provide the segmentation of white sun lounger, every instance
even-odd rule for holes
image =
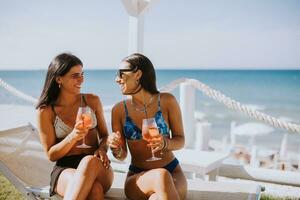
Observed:
[[[48,185],[49,185],[50,178],[50,174],[53,164],[49,161],[46,156],[39,141],[38,136],[34,129],[31,125],[10,129],[5,131],[0,131],[0,163],[1,173],[8,178],[9,181],[22,193],[30,199],[35,199],[35,195],[30,192],[30,187],[43,190],[41,189]]]
[[[29,125],[2,131],[0,131],[0,168],[1,172],[24,196],[28,199],[50,199],[49,194],[50,174],[54,164],[48,160],[40,143],[37,130],[30,124]],[[119,199],[125,197],[123,193],[123,185],[117,181],[115,181],[113,186],[106,196],[109,199]],[[57,195],[50,198],[53,199],[61,199],[61,197]],[[119,180],[119,177],[116,173],[115,180]]]
[[[29,125],[2,131],[0,131],[0,169],[2,174],[28,199],[50,199],[49,195],[49,191],[50,173],[54,163],[49,161],[46,156],[40,143],[37,130],[30,124]],[[208,182],[201,180],[188,180],[188,194],[187,199],[237,199],[244,199],[250,200],[259,199],[260,193],[260,187],[252,184],[241,184],[237,182]],[[105,199],[126,199],[124,193],[123,185],[126,177],[126,173],[119,173],[115,172],[115,176],[113,184],[111,188],[105,196]],[[58,195],[54,195],[51,199],[62,199]],[[124,171],[126,167],[122,166],[120,171]]]

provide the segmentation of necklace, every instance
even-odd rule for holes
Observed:
[[[153,103],[154,95],[152,95],[148,103],[144,105],[141,107],[136,106],[136,105],[133,101],[133,99],[131,99],[131,104],[134,108],[136,111],[145,113],[147,108],[149,108],[152,103]]]

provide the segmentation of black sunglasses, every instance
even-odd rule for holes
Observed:
[[[131,72],[136,73],[134,72],[138,71],[138,67],[135,67],[131,69],[120,69],[116,72],[116,76],[118,76],[121,80],[122,78],[122,77],[125,71],[126,72]]]

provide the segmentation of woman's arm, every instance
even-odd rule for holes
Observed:
[[[99,97],[97,95],[89,94],[88,93],[87,97],[89,104],[94,111],[95,111],[97,122],[97,130],[98,138],[100,139],[100,143],[97,150],[94,153],[94,155],[100,158],[106,168],[109,168],[110,161],[106,153],[107,153],[107,144],[108,132],[105,120],[104,115],[103,107]]]
[[[39,132],[40,140],[48,157],[50,161],[56,161],[66,155],[71,149],[76,142],[76,141],[80,139],[78,134],[77,136],[74,130],[66,137],[60,142],[56,144],[56,137],[54,128],[53,124],[53,120],[54,116],[52,111],[50,107],[49,106],[44,108],[40,108],[37,113],[37,121]]]
[[[124,115],[124,111],[122,109],[123,107],[123,103],[121,102],[117,104],[112,108],[111,124],[112,122],[112,131],[115,133],[119,132],[119,137],[115,139],[118,144],[118,148],[111,148],[114,156],[116,158],[119,160],[124,160],[127,156],[127,149],[125,137],[123,132],[122,115]]]
[[[92,109],[95,111],[96,116],[97,120],[97,124],[98,136],[100,138],[100,142],[98,150],[101,150],[107,152],[107,143],[106,145],[108,134],[108,130],[106,124],[106,122],[104,116],[104,112],[102,104],[100,98],[96,95],[89,94],[88,97],[88,101],[91,102]]]
[[[169,127],[172,133],[172,139],[168,138],[165,138],[166,145],[164,149],[167,150],[178,150],[184,147],[185,140],[182,119],[181,111],[179,105],[176,100],[176,99],[172,94],[168,93],[162,93],[161,96],[161,101],[162,107],[166,108],[168,115],[168,121]]]

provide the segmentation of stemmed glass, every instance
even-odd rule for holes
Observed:
[[[90,107],[86,106],[84,107],[79,107],[78,110],[76,120],[76,122],[81,121],[82,121],[83,127],[91,127],[93,123],[92,115],[92,111],[91,111]],[[75,147],[80,148],[91,148],[91,146],[85,144],[85,137],[83,137],[82,144],[81,144]]]
[[[143,139],[147,141],[150,139],[152,139],[159,136],[159,132],[157,126],[157,125],[154,118],[150,118],[146,119],[143,119],[142,130]],[[162,159],[158,157],[155,157],[154,152],[152,146],[151,149],[152,157],[151,157],[145,161],[156,161]]]

